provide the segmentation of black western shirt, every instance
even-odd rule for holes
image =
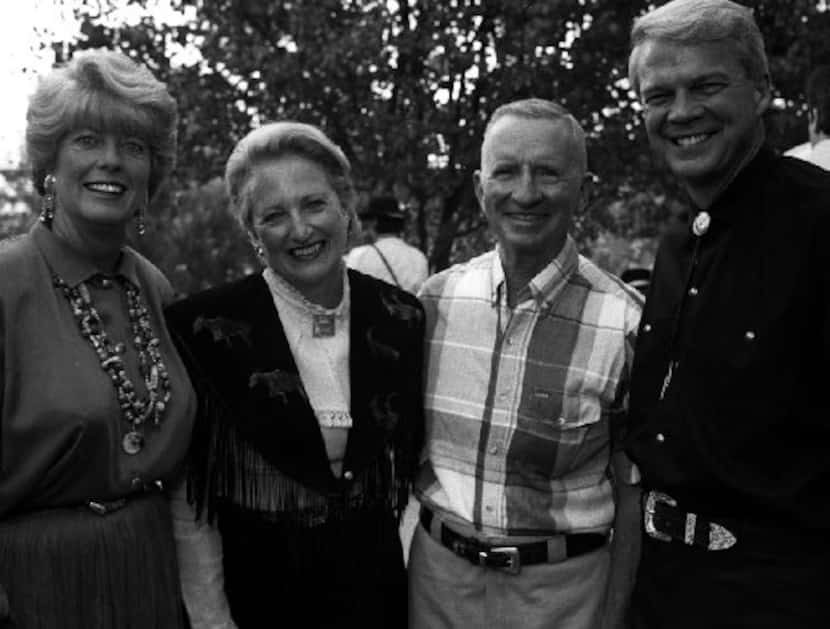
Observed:
[[[830,173],[793,158],[781,158],[762,148],[708,211],[711,218],[708,230],[699,237],[688,227],[666,234],[661,244],[635,350],[630,401],[630,431],[626,442],[628,453],[641,469],[644,489],[659,489],[673,496],[685,510],[807,529],[830,529],[830,188]]]

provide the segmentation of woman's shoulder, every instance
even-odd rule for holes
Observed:
[[[420,303],[416,296],[409,292],[387,282],[353,269],[348,269],[350,286],[353,293],[374,295],[381,299],[391,299],[395,301],[412,305],[414,307],[419,307]]]
[[[139,280],[147,287],[161,295],[161,302],[164,304],[170,303],[174,298],[175,292],[170,282],[165,274],[152,262],[142,254],[129,246],[124,249],[124,254],[130,257]]]
[[[260,274],[253,274],[238,280],[207,289],[187,296],[175,302],[166,308],[165,312],[169,320],[174,324],[187,321],[194,321],[200,317],[205,318],[224,316],[231,317],[249,314],[251,305],[265,290],[267,293],[267,286]]]
[[[407,327],[419,327],[423,325],[424,317],[424,311],[422,305],[415,295],[381,280],[354,270],[350,268],[349,275],[351,294],[351,306],[353,310],[359,310],[372,311],[373,316],[387,319],[391,323],[399,322]]]

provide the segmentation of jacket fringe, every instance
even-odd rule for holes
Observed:
[[[265,520],[311,528],[324,522],[348,520],[363,513],[380,509],[391,514],[400,522],[412,489],[414,466],[411,462],[415,435],[398,435],[400,443],[385,445],[372,464],[363,469],[340,490],[326,494],[307,487],[278,469],[264,458],[257,447],[239,433],[217,403],[208,396],[204,396],[199,430],[195,432],[188,476],[188,498],[195,506],[199,516],[205,515],[209,521],[214,522],[219,507],[226,502],[259,513]]]

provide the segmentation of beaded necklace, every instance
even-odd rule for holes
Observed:
[[[52,273],[53,285],[60,289],[69,303],[82,337],[90,343],[97,355],[102,369],[108,374],[112,382],[123,417],[131,427],[122,439],[122,448],[127,454],[134,455],[141,451],[144,445],[144,425],[149,419],[154,426],[159,425],[171,398],[171,389],[168,373],[159,349],[160,342],[154,334],[150,324],[149,314],[141,298],[139,289],[120,276],[115,279],[126,292],[130,328],[133,345],[139,358],[139,368],[148,394],[141,399],[136,393],[134,385],[127,375],[122,356],[126,349],[123,343],[113,344],[105,332],[102,319],[94,305],[87,284],[82,282],[76,287],[70,287],[59,275]]]

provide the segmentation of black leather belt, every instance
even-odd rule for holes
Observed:
[[[518,574],[522,566],[545,563],[553,563],[594,551],[603,547],[608,541],[608,535],[597,533],[588,533],[560,535],[550,540],[509,546],[490,546],[475,539],[463,536],[442,523],[434,520],[434,513],[429,509],[422,506],[420,512],[420,521],[424,528],[431,536],[457,555],[479,566],[504,570],[513,574]]]
[[[685,511],[677,507],[677,502],[667,494],[652,490],[645,494],[644,506],[644,525],[646,533],[652,538],[663,541],[676,541],[707,550],[722,550],[730,548],[737,542],[736,534],[722,523],[711,520],[699,514]]]

